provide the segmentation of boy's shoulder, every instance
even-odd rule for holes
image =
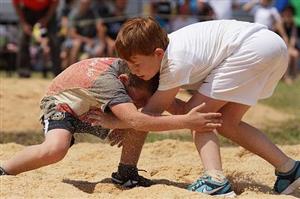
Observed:
[[[60,74],[52,80],[52,82],[49,87],[50,90],[60,91],[65,89],[76,88],[89,88],[94,86],[96,82],[100,82],[98,81],[102,79],[101,83],[104,84],[103,79],[110,79],[109,76],[113,76],[116,77],[120,74],[126,69],[120,59],[116,58],[93,58],[89,59],[86,59],[78,62],[72,65],[67,68]],[[104,76],[108,78],[104,78]]]

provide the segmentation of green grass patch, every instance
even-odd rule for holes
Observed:
[[[272,97],[268,99],[262,101],[261,103],[283,112],[291,114],[296,117],[287,121],[281,124],[275,128],[270,127],[266,129],[263,129],[273,142],[283,144],[300,144],[300,78],[298,78],[293,85],[288,85],[281,82],[278,85]]]
[[[261,103],[284,112],[287,112],[294,115],[298,116],[298,119],[300,119],[300,78],[298,78],[294,83],[293,85],[289,85],[285,84],[282,82],[279,83],[272,97],[269,98],[265,100],[261,101]]]

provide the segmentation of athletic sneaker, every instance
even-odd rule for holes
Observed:
[[[0,176],[4,175],[8,175],[8,174],[1,166],[0,168]]]
[[[126,188],[131,188],[139,186],[144,187],[148,187],[154,184],[153,183],[151,180],[150,180],[139,175],[138,172],[139,171],[136,166],[129,165],[125,165],[121,163],[120,163],[118,167],[118,171],[113,173],[112,174],[112,182],[116,184],[120,185]]]
[[[289,194],[293,192],[296,189],[300,187],[300,161],[296,161],[295,165],[292,170],[286,173],[275,172],[277,179],[274,186],[274,190],[278,193],[283,194]]]
[[[234,191],[232,190],[231,185],[227,179],[223,182],[221,183],[213,180],[211,176],[205,175],[201,177],[197,180],[197,181],[187,187],[188,190],[202,193],[210,195],[218,196],[231,197],[235,197],[236,195]]]

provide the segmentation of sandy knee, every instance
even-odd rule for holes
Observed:
[[[70,143],[68,142],[60,143],[62,142],[54,142],[56,141],[48,142],[46,141],[40,145],[41,149],[40,154],[40,158],[47,159],[47,161],[55,163],[53,162],[56,162],[62,160],[66,154],[70,146]]]

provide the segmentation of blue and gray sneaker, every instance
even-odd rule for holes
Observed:
[[[235,197],[236,195],[234,191],[232,190],[231,185],[227,179],[223,182],[221,183],[213,180],[211,176],[205,175],[201,177],[197,180],[197,181],[187,187],[188,190],[202,193],[210,195],[228,197]]]
[[[275,172],[277,179],[274,186],[274,190],[278,193],[283,194],[289,194],[293,192],[295,190],[300,187],[300,161],[296,161],[295,165],[292,170],[286,173]]]

